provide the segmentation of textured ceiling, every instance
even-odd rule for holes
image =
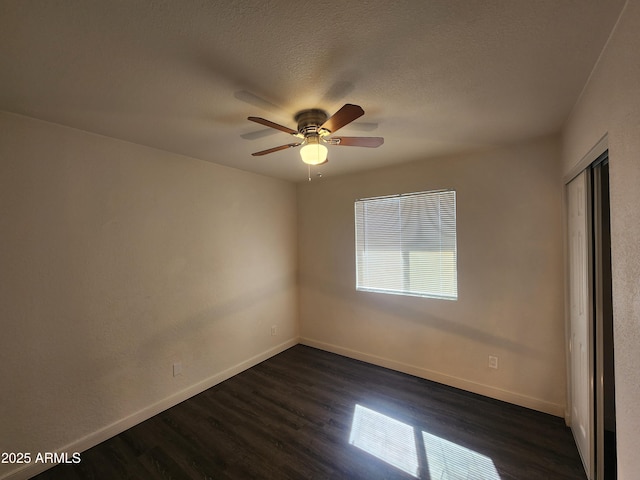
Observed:
[[[345,103],[362,105],[365,115],[340,131],[340,135],[385,137],[385,144],[379,148],[330,147],[329,163],[312,171],[327,176],[521,140],[558,131],[569,115],[624,4],[624,0],[460,0],[321,2],[176,0],[172,1],[4,0],[0,3],[0,109],[230,166],[294,181],[305,180],[308,174],[296,148],[252,158],[252,152],[292,142],[293,137],[245,120],[248,115],[260,116],[295,129],[294,113],[314,106],[333,113]]]

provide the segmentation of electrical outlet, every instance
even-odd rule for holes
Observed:
[[[271,328],[271,334],[272,336],[276,336],[277,334],[277,325],[272,325]]]
[[[182,374],[182,367],[181,362],[177,362],[173,364],[173,375],[174,377]]]
[[[497,356],[489,355],[489,359],[488,364],[489,367],[494,369],[498,369],[498,358]]]

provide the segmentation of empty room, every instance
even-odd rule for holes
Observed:
[[[0,480],[97,479],[394,478],[500,480],[523,479],[637,479],[640,471],[640,212],[640,0],[601,0],[358,2],[162,0],[158,1],[7,0],[0,2]]]

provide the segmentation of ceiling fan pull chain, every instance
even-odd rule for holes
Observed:
[[[310,172],[311,166],[312,165],[308,164],[308,181],[311,182],[311,176]]]

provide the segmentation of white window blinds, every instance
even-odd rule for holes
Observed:
[[[357,290],[448,299],[457,299],[456,204],[456,194],[454,190],[446,190],[364,199],[355,201]]]

